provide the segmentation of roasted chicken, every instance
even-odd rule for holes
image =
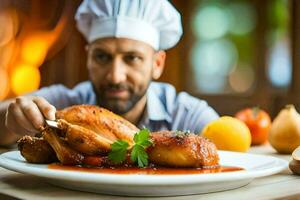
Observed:
[[[65,140],[65,139],[60,137],[55,130],[48,128],[46,128],[43,132],[43,136],[44,138],[50,145],[56,153],[56,155],[59,161],[64,164],[67,165],[77,165],[81,164],[84,157],[82,154],[71,148]]]
[[[49,163],[57,161],[57,158],[55,152],[51,147],[47,141],[42,138],[27,136],[23,136],[18,142],[18,147],[22,156],[29,162],[32,163]]]
[[[77,125],[85,128],[90,130],[107,139],[112,141],[116,141],[118,139],[124,140],[132,144],[133,140],[132,140],[134,135],[139,129],[128,121],[121,117],[111,112],[106,109],[95,106],[87,105],[81,105],[79,106],[73,106],[62,110],[57,112],[56,115],[57,119],[63,119],[73,125]]]
[[[67,108],[56,113],[59,129],[55,129],[47,127],[43,130],[41,139],[28,136],[24,136],[19,142],[19,149],[24,158],[29,162],[36,163],[47,163],[52,162],[57,158],[62,164],[69,165],[76,165],[87,164],[97,166],[110,166],[116,164],[109,160],[107,156],[111,149],[111,145],[118,140],[122,140],[128,142],[128,152],[134,143],[134,134],[140,130],[135,126],[121,117],[103,108],[89,105],[80,105]],[[219,165],[219,158],[215,145],[203,137],[188,133],[176,131],[163,131],[159,132],[154,132],[150,134],[152,145],[146,149],[151,164],[173,167],[215,167]],[[129,165],[134,164],[128,159],[123,164]],[[35,149],[42,149],[38,154]]]
[[[154,145],[147,149],[149,159],[152,163],[156,163],[162,165],[177,167],[198,167],[213,166],[217,166],[219,161],[217,150],[214,144],[202,137],[198,136],[194,134],[175,131],[162,131],[158,132],[154,132],[150,135]]]
[[[107,152],[111,149],[111,144],[117,140],[116,138],[112,139],[108,139],[101,134],[92,130],[86,128],[82,126],[72,124],[62,119],[58,121],[58,125],[65,133],[65,138],[69,145],[73,148],[87,155],[92,155],[99,154],[103,152]]]

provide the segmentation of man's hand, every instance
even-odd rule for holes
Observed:
[[[47,101],[43,97],[29,96],[21,96],[23,97],[18,97],[11,103],[9,105],[7,109],[6,116],[5,124],[8,129],[13,132],[19,135],[31,134],[32,135],[39,132],[44,125],[45,118],[51,120],[55,120],[55,114],[56,110],[54,106],[53,106]]]

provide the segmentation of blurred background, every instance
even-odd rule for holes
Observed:
[[[184,90],[199,98],[204,99],[222,115],[230,115],[247,106],[258,106],[268,111],[272,117],[285,105],[289,103],[295,104],[297,109],[300,110],[300,1],[294,0],[190,0],[186,1],[178,0],[170,0],[182,15],[184,30],[184,35],[179,44],[167,52],[167,61],[165,70],[161,80],[173,84],[179,92]],[[53,0],[49,1],[35,0],[0,0],[0,100],[10,98],[30,92],[44,86],[59,83],[72,87],[78,83],[88,79],[86,64],[85,40],[75,28],[74,14],[82,0]]]

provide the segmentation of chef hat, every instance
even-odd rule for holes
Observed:
[[[181,17],[177,10],[166,0],[84,0],[78,9],[75,17],[77,21],[77,26],[79,30],[89,42],[91,42],[99,38],[112,37],[133,39],[144,42],[152,46],[156,50],[168,49],[176,45],[182,34]]]

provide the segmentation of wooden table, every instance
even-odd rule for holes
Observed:
[[[0,199],[52,199],[56,200],[61,199],[99,199],[104,200],[125,199],[150,199],[177,200],[182,199],[186,200],[203,199],[209,200],[210,199],[240,199],[238,200],[247,199],[255,200],[262,199],[300,199],[300,177],[292,174],[289,169],[287,169],[278,174],[266,177],[255,179],[248,185],[240,188],[228,191],[213,193],[187,196],[169,197],[159,197],[155,198],[151,197],[147,198],[143,197],[140,198],[136,197],[124,197],[96,194],[69,190],[54,186],[47,183],[41,178],[17,173],[4,169],[0,167]],[[290,155],[279,155],[268,145],[263,145],[265,146],[252,147],[249,152],[252,153],[270,155],[288,160],[290,160]],[[4,152],[8,149],[0,149],[0,152]]]

